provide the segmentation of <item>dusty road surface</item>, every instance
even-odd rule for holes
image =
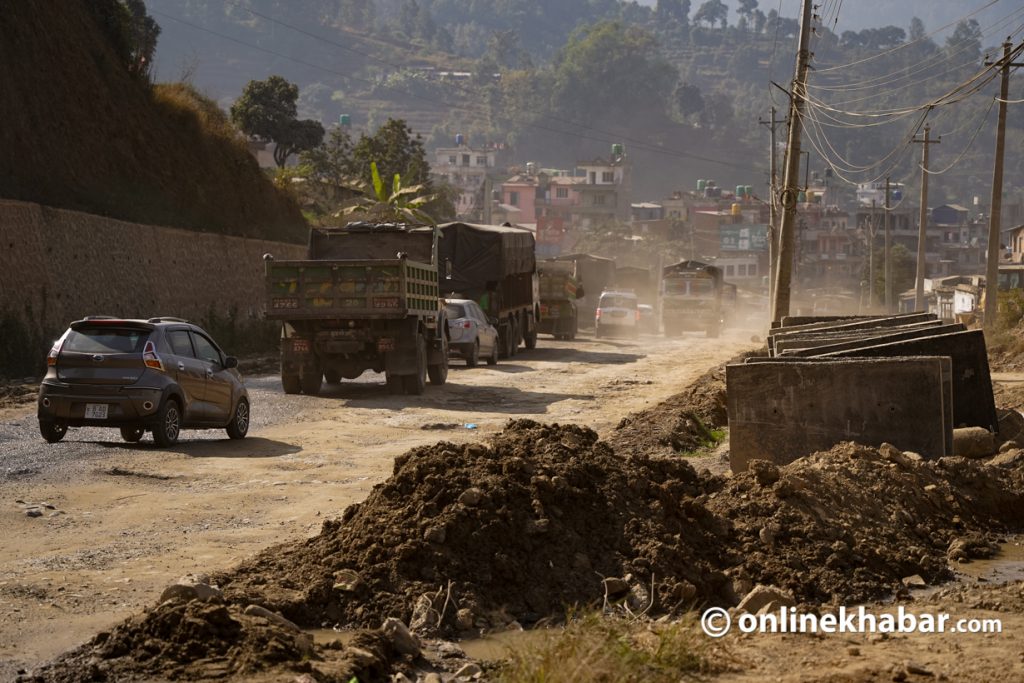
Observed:
[[[393,457],[415,446],[445,440],[467,443],[498,431],[508,419],[518,417],[590,426],[604,435],[626,414],[654,404],[681,390],[705,370],[753,346],[749,332],[716,339],[688,336],[681,339],[599,340],[586,337],[561,343],[542,336],[539,347],[490,367],[467,368],[454,359],[447,387],[429,387],[421,397],[389,396],[380,375],[326,387],[320,397],[284,396],[275,376],[248,376],[254,422],[248,439],[230,442],[222,432],[186,432],[175,449],[157,450],[148,437],[142,444],[121,443],[116,430],[72,429],[63,443],[48,445],[39,437],[32,403],[0,409],[0,640],[0,680],[81,643],[99,631],[153,603],[166,583],[184,574],[225,569],[268,545],[316,534],[324,518],[337,516],[391,473]]]

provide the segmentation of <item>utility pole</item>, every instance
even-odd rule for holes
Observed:
[[[926,308],[924,300],[924,281],[926,274],[926,235],[927,217],[929,145],[939,143],[941,138],[934,140],[930,140],[930,125],[926,124],[924,128],[924,139],[913,138],[913,142],[922,144],[921,182],[919,224],[916,271],[915,306],[915,311],[922,311]]]
[[[776,195],[777,191],[776,142],[776,125],[785,122],[785,119],[776,119],[776,108],[774,104],[770,109],[770,119],[766,121],[759,118],[758,124],[768,126],[770,133],[770,219],[768,231],[769,267],[769,301],[773,301],[778,258],[778,238],[779,232],[777,218],[777,204]]]
[[[811,0],[803,0],[796,69],[791,92],[785,171],[783,182],[784,186],[779,196],[783,211],[779,239],[779,252],[776,281],[772,309],[772,321],[779,322],[789,314],[790,307],[794,241],[795,218],[798,193],[797,186],[799,171],[802,126],[801,119],[806,90],[806,79],[810,58],[809,43],[811,24]]]
[[[875,297],[874,290],[876,277],[875,276],[874,248],[877,229],[876,200],[872,198],[872,204],[870,220],[868,224],[868,245],[869,275],[868,298],[867,307],[869,313],[873,311],[875,306]]]
[[[1003,45],[1003,58],[995,63],[988,62],[984,64],[991,66],[998,65],[1001,70],[1001,82],[996,145],[990,208],[990,223],[986,278],[985,306],[983,323],[986,330],[994,329],[998,309],[997,302],[1002,190],[1006,116],[1010,68],[1024,66],[1024,64],[1011,62],[1011,43],[1008,38]]]
[[[886,180],[884,207],[884,246],[885,250],[884,259],[884,274],[885,310],[887,314],[891,314],[893,310],[894,286],[892,274],[891,243],[890,218],[890,179],[887,175]]]

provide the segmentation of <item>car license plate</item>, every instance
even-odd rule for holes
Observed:
[[[99,404],[87,403],[85,409],[85,419],[107,419],[108,413],[108,404]]]

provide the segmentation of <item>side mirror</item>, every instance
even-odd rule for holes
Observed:
[[[233,356],[227,356],[224,360],[223,366],[226,369],[236,368],[238,365],[238,359]]]
[[[499,323],[499,319],[493,316],[487,316],[487,320],[490,325],[497,327]]]

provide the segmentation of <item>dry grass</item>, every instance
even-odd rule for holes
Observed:
[[[529,648],[515,648],[497,673],[495,680],[505,683],[641,683],[674,683],[724,669],[723,660],[711,647],[716,644],[702,633],[694,618],[675,623],[659,623],[591,613],[571,618],[566,627],[540,642],[532,641]]]

